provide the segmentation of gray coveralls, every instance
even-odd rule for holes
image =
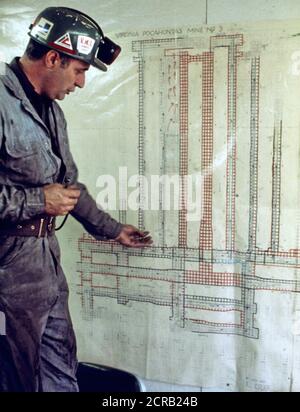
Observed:
[[[10,236],[1,234],[1,223],[16,225],[29,219],[33,219],[44,213],[44,197],[42,186],[57,182],[62,161],[66,169],[63,181],[79,186],[81,193],[78,203],[71,214],[81,223],[87,231],[97,239],[115,238],[120,232],[123,226],[99,209],[84,185],[77,181],[77,169],[70,152],[64,115],[57,103],[53,102],[53,109],[49,115],[49,120],[52,133],[56,133],[60,154],[60,158],[54,154],[51,148],[50,133],[30,103],[13,71],[7,66],[5,75],[0,75],[0,305],[1,319],[5,318],[5,334],[0,335],[0,391],[51,391],[70,392],[78,390],[75,374],[77,363],[75,338],[68,307],[68,287],[60,262],[59,246],[55,235],[36,237]]]

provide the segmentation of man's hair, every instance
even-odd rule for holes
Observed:
[[[51,48],[36,42],[32,39],[30,39],[27,46],[25,51],[25,55],[31,60],[35,60],[33,61],[39,60],[51,50]],[[61,59],[62,66],[68,66],[71,59],[71,58],[67,56],[62,53],[57,51]]]

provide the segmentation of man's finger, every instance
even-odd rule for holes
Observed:
[[[150,233],[148,232],[138,231],[138,230],[134,232],[130,235],[137,238],[145,238],[150,236]]]
[[[142,246],[149,245],[153,243],[151,236],[147,236],[149,237],[139,237],[131,238],[131,243],[135,245],[136,246]]]
[[[70,206],[73,207],[77,204],[78,200],[77,198],[68,198],[64,203],[65,206],[68,207]]]
[[[145,233],[141,235],[138,234],[133,236],[134,239],[142,241],[146,241],[151,240],[151,235],[148,233],[150,232],[146,233]]]
[[[66,188],[65,191],[66,196],[68,196],[70,198],[79,198],[80,196],[80,190],[76,189]]]

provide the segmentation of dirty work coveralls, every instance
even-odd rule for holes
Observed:
[[[43,214],[45,202],[42,187],[47,184],[58,183],[77,184],[81,191],[79,201],[71,214],[82,224],[87,231],[97,239],[116,238],[123,227],[106,213],[98,209],[96,204],[89,194],[85,186],[77,181],[77,169],[70,152],[64,115],[57,103],[53,101],[49,106],[48,127],[44,123],[28,99],[18,79],[8,65],[0,76],[0,305],[1,319],[5,318],[5,332],[0,327],[0,391],[55,391],[70,392],[78,390],[75,374],[77,363],[75,338],[68,308],[68,287],[61,267],[59,246],[55,234],[39,238],[35,237],[10,236],[1,234],[1,223],[16,225]],[[56,155],[51,140],[51,136],[56,138]]]

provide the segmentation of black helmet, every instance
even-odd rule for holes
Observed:
[[[110,65],[116,58],[119,54],[121,50],[120,46],[112,42],[109,38],[105,37],[99,25],[91,18],[85,14],[72,8],[62,7],[49,7],[41,12],[30,26],[29,36],[35,41],[52,49],[62,52],[68,56],[85,62],[94,66],[103,71],[107,71],[106,65]]]

